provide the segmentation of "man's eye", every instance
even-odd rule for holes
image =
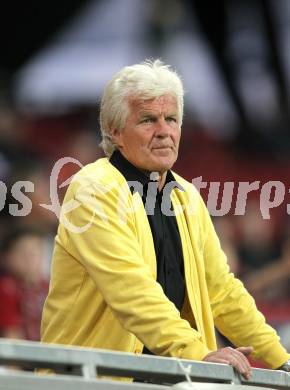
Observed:
[[[154,118],[145,118],[141,120],[141,123],[150,123],[154,122]]]
[[[177,120],[175,117],[168,117],[167,116],[166,121],[171,122],[175,122],[176,124]]]

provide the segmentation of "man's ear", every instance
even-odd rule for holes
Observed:
[[[111,135],[111,136],[113,143],[119,147],[121,147],[123,146],[122,139],[122,135],[121,130],[120,130],[117,128],[113,129],[112,128]]]

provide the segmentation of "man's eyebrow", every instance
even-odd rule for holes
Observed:
[[[142,117],[154,117],[159,115],[159,113],[157,113],[150,111],[143,111],[139,113],[139,116]],[[177,117],[178,115],[178,113],[176,112],[171,112],[173,113],[169,113],[164,116],[168,117]]]
[[[139,113],[139,117],[154,117],[158,115],[158,114],[150,112],[151,111],[144,111]]]

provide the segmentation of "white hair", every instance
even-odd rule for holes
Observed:
[[[147,60],[142,63],[124,67],[117,73],[105,87],[101,101],[100,114],[100,122],[102,138],[101,146],[107,156],[110,156],[117,147],[112,141],[111,132],[115,129],[122,130],[125,126],[129,111],[129,98],[148,100],[157,98],[166,94],[172,95],[176,98],[178,110],[178,120],[181,127],[183,115],[183,98],[184,92],[182,82],[177,73],[170,69],[170,65],[165,65],[158,59],[153,61]]]

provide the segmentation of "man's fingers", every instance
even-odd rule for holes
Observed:
[[[211,359],[207,360],[204,360],[212,363],[226,364],[230,364],[228,360],[220,358],[221,357],[212,356]]]
[[[224,363],[232,365],[234,368],[246,378],[249,379],[251,375],[252,370],[249,362],[246,356],[253,351],[252,347],[241,347],[237,349],[234,349],[230,347],[226,347],[218,350],[219,351],[212,352],[205,357],[204,360],[205,361],[217,363]]]
[[[242,360],[238,357],[234,355],[231,355],[229,358],[229,364],[235,368],[238,372],[244,375],[248,375],[248,371],[246,366]]]
[[[240,351],[236,350],[232,350],[231,360],[232,358],[233,360],[231,363],[231,365],[237,369],[237,371],[244,375],[247,379],[250,377],[251,373],[251,367],[249,362],[244,354]]]

